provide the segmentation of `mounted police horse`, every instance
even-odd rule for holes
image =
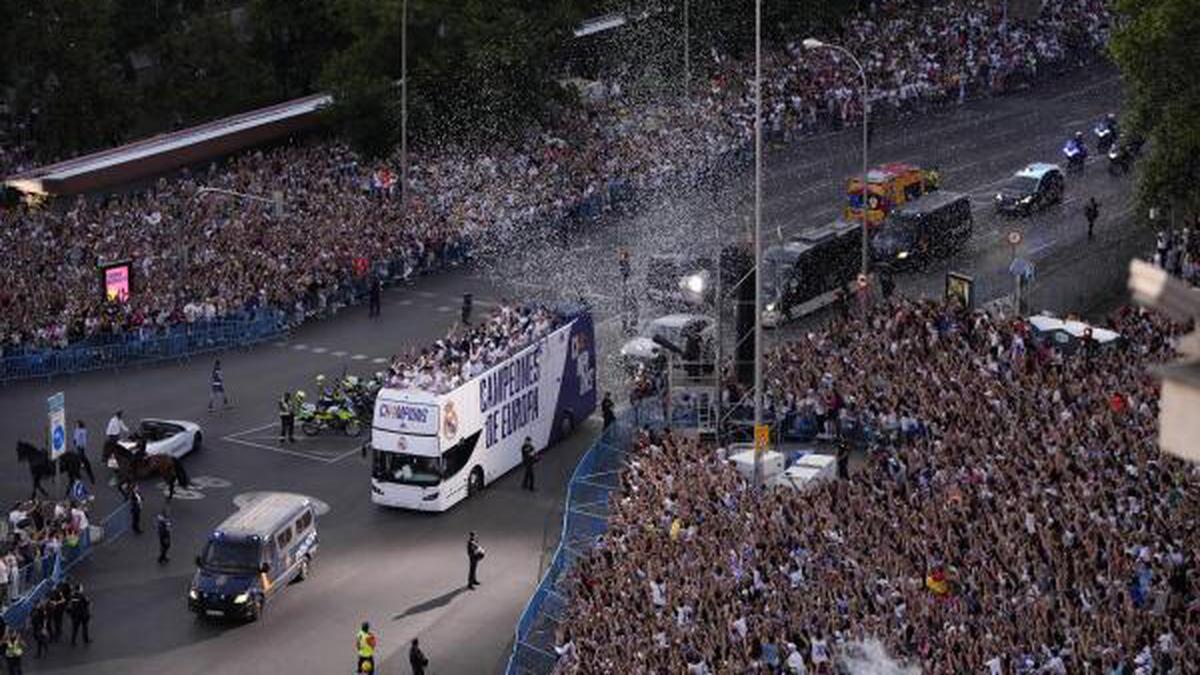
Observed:
[[[48,450],[36,446],[20,439],[15,446],[19,462],[28,464],[32,484],[31,499],[36,497],[39,492],[45,497],[51,497],[41,485],[43,479],[54,479],[56,471],[56,463],[50,459]],[[57,468],[68,477],[65,496],[70,492],[71,486],[81,478],[82,459],[76,452],[65,452],[57,462]]]
[[[181,461],[176,457],[163,454],[150,455],[146,451],[147,438],[134,437],[135,448],[131,450],[118,441],[106,441],[103,449],[102,460],[111,467],[115,466],[115,472],[119,485],[154,477],[164,480],[168,488],[167,500],[173,499],[176,485],[185,488],[190,487],[190,481]]]

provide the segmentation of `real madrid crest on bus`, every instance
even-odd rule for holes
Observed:
[[[458,416],[454,406],[453,401],[447,401],[443,407],[442,416],[442,432],[445,439],[449,441],[456,437],[458,430]]]

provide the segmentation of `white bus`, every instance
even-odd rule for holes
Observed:
[[[372,455],[371,501],[386,506],[427,511],[443,511],[484,487],[521,463],[521,447],[529,436],[538,452],[569,434],[576,424],[591,415],[596,406],[596,367],[592,319],[586,310],[569,313],[563,325],[471,380],[444,395],[418,389],[382,389],[376,399],[370,444]]]

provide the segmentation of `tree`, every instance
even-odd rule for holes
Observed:
[[[189,124],[247,111],[255,107],[277,101],[268,68],[254,58],[247,43],[239,39],[228,13],[214,13],[190,17],[160,39],[157,45],[161,75],[144,93],[143,105],[157,112],[157,117],[178,124]]]
[[[1117,26],[1111,44],[1111,51],[1121,70],[1126,87],[1126,106],[1123,123],[1129,133],[1149,140],[1149,154],[1140,165],[1139,198],[1143,206],[1172,204],[1185,214],[1200,214],[1200,132],[1200,82],[1195,78],[1200,69],[1200,51],[1196,47],[1196,35],[1200,35],[1200,15],[1193,0],[1116,0]]]
[[[247,9],[253,36],[253,53],[256,60],[270,68],[278,98],[289,99],[312,92],[322,68],[335,50],[345,46],[348,37],[336,20],[331,0],[307,0],[301,3],[290,0],[251,0]]]
[[[9,34],[0,46],[0,58],[9,63],[7,76],[15,89],[15,115],[28,121],[33,135],[38,139],[42,155],[53,156],[110,144],[120,137],[129,119],[127,100],[128,91],[122,79],[113,47],[112,19],[115,7],[111,0],[9,0],[5,17],[9,24]]]
[[[583,14],[573,2],[543,3],[530,0],[465,0],[453,4],[431,0],[409,0],[409,120],[413,136],[428,144],[451,138],[485,140],[511,133],[546,115],[558,89],[552,80],[564,46]],[[338,96],[329,116],[348,139],[360,139],[365,123],[353,122],[353,130],[340,126],[351,122],[351,116],[338,108],[387,110],[394,121],[398,88],[382,86],[400,79],[400,0],[338,0],[334,12],[351,41],[324,68],[321,82]],[[345,96],[367,96],[377,100],[348,100]],[[386,137],[368,145],[379,148]]]

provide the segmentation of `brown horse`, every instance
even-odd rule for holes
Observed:
[[[153,477],[161,478],[168,486],[167,500],[173,499],[176,485],[185,488],[190,487],[190,482],[182,463],[178,458],[168,455],[151,455],[146,452],[146,438],[133,437],[136,447],[132,450],[115,441],[107,441],[103,449],[102,460],[111,466],[110,458],[115,460],[118,485]]]

